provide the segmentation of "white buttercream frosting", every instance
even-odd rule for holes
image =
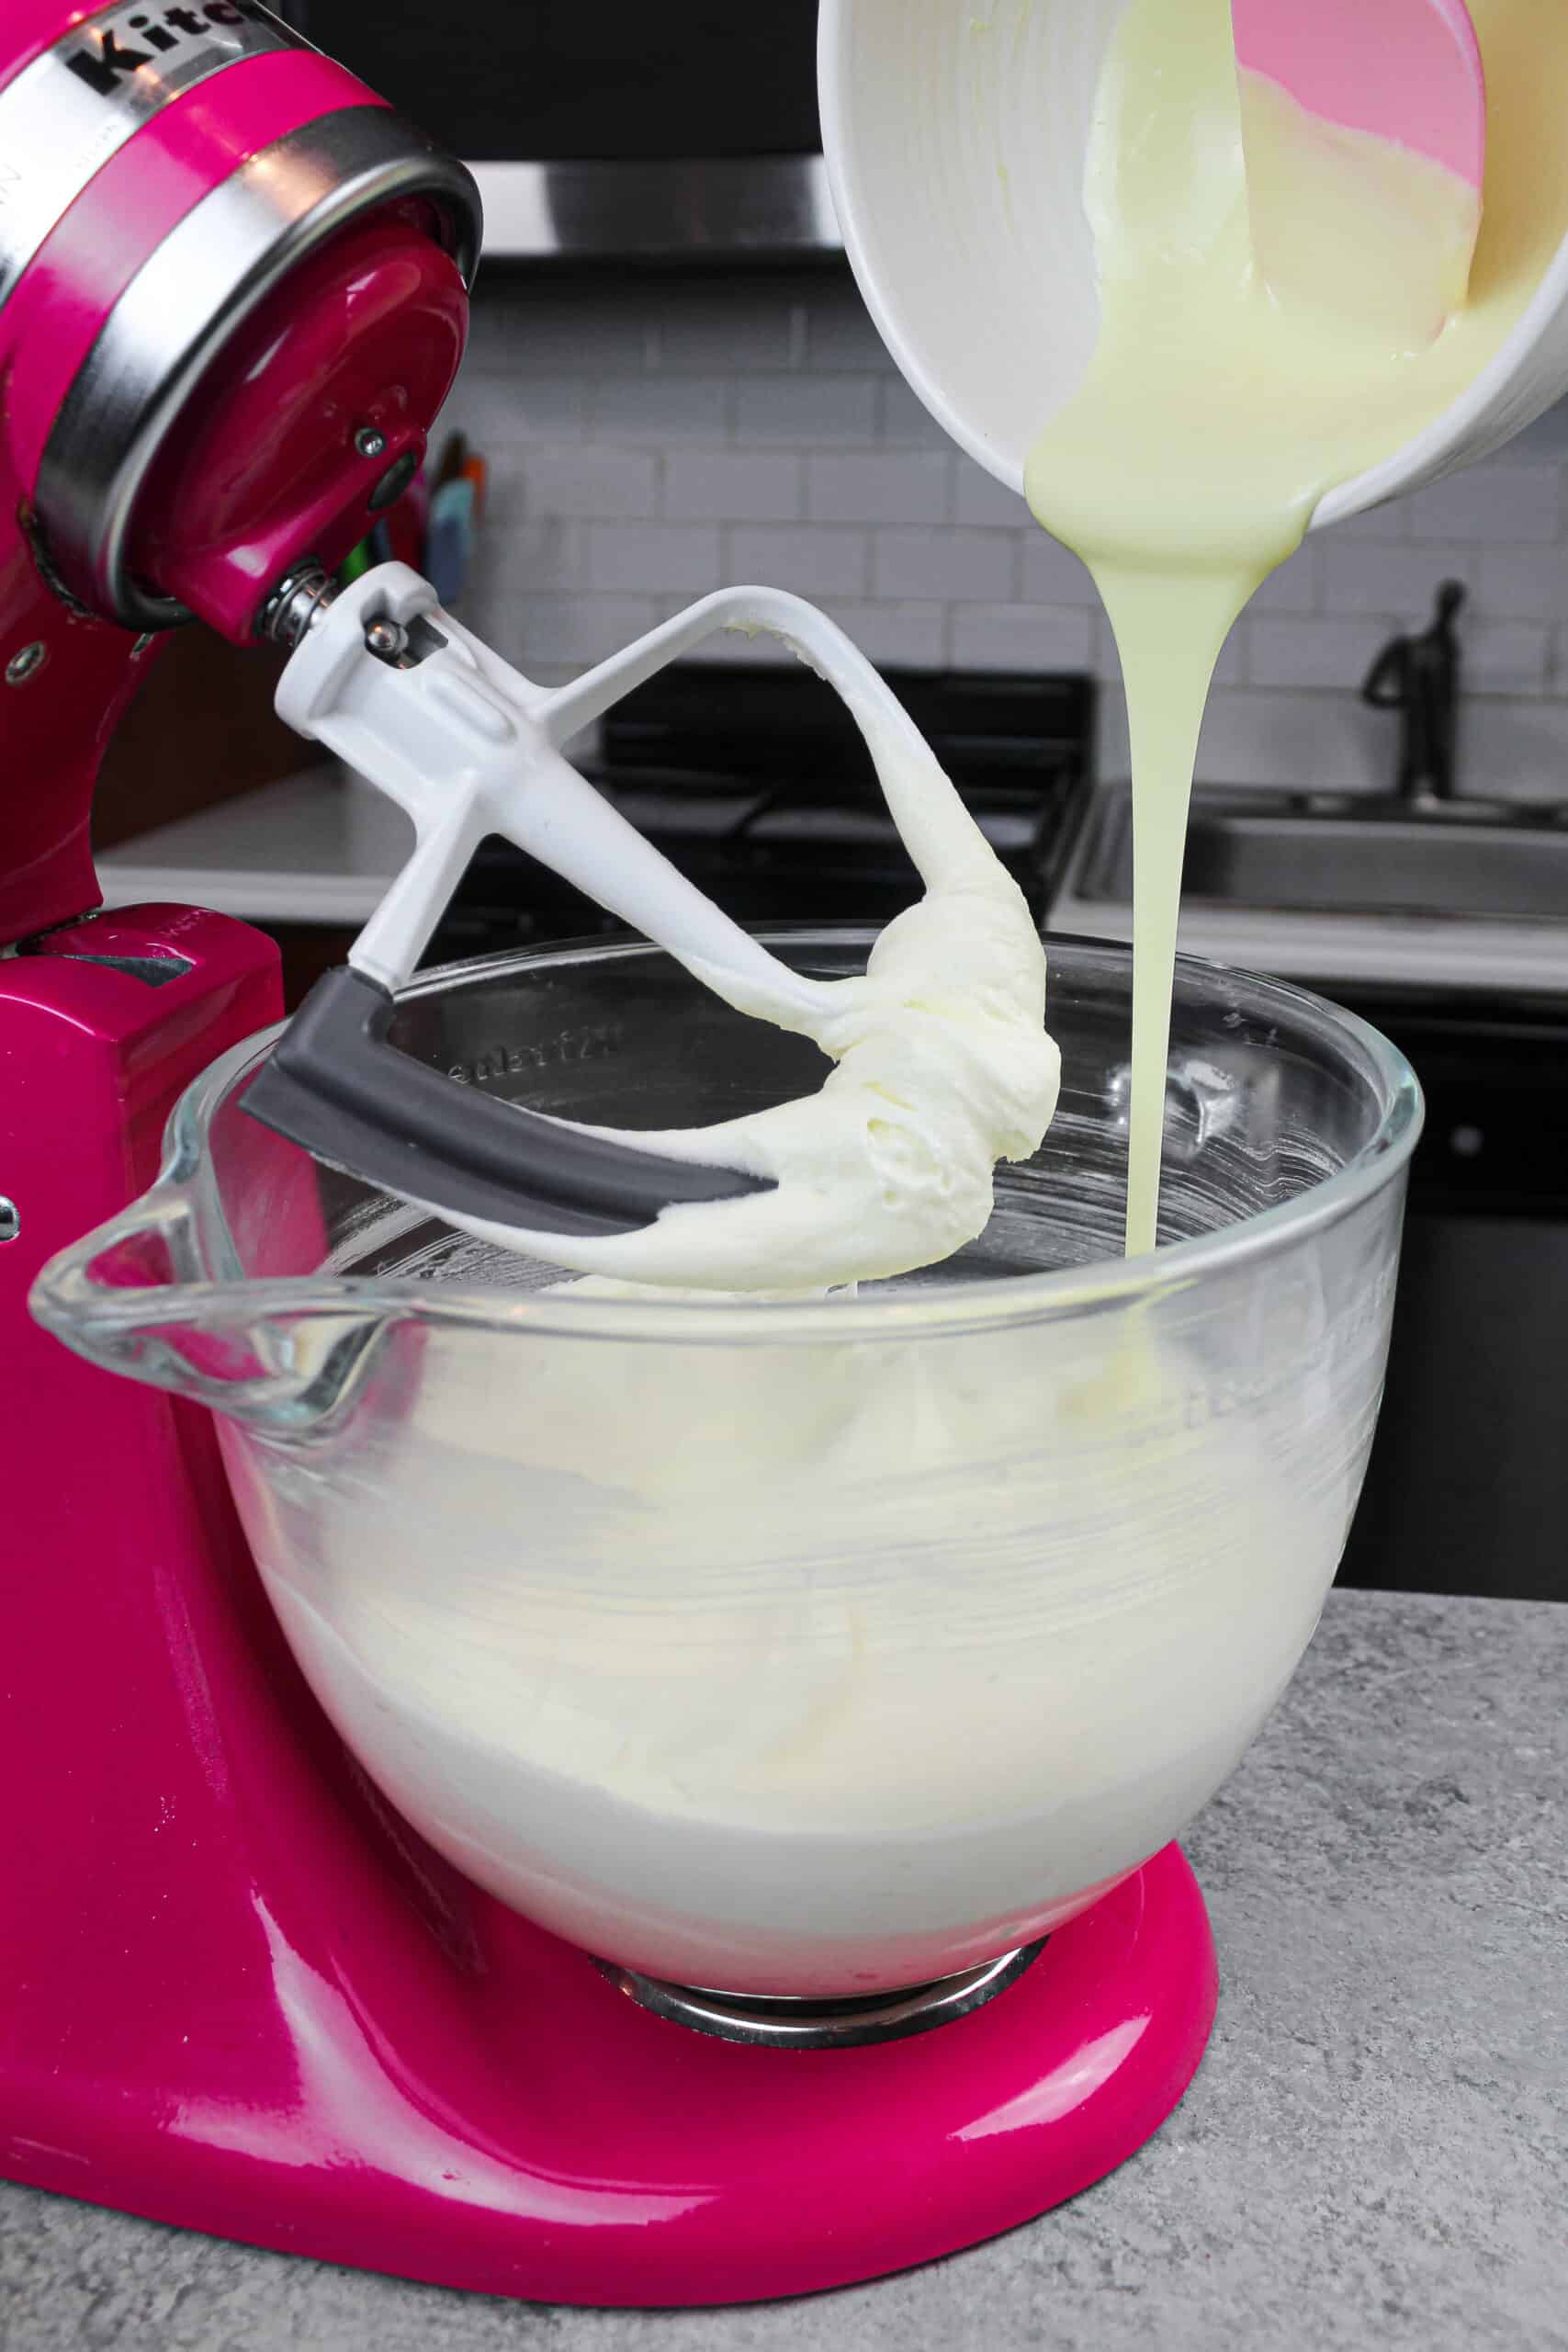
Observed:
[[[885,740],[874,746],[889,803],[927,883],[925,896],[897,917],[876,940],[865,973],[820,989],[820,1009],[788,1006],[716,970],[697,974],[737,1009],[809,1035],[835,1065],[818,1093],[703,1129],[679,1129],[624,1137],[675,1159],[716,1164],[774,1180],[773,1189],[713,1204],[672,1205],[649,1227],[615,1238],[549,1234],[462,1221],[479,1237],[579,1271],[642,1283],[711,1290],[797,1294],[898,1274],[943,1260],[982,1233],[991,1213],[996,1164],[1026,1160],[1040,1146],[1058,1102],[1061,1056],[1045,1030],[1046,960],[1030,908],[937,764]]]

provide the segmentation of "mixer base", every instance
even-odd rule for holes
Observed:
[[[594,1961],[510,1915],[490,1919],[491,1960],[412,2035],[379,2032],[301,1976],[295,1996],[311,2012],[290,2098],[273,2112],[208,2109],[223,2126],[214,2145],[181,2084],[138,2126],[101,2082],[3,2147],[0,2169],[44,2187],[211,2233],[343,2264],[531,2301],[623,2307],[738,2303],[847,2285],[945,2256],[1033,2219],[1111,2172],[1156,2133],[1191,2082],[1210,2034],[1218,1988],[1213,1944],[1203,1900],[1184,1857],[1172,1846],[1063,1928],[993,1998],[937,2030],[863,2047],[780,2049],[715,2038],[644,2009]]]

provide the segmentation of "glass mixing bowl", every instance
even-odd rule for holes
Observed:
[[[146,1199],[44,1271],[35,1311],[79,1352],[215,1408],[229,1475],[266,1589],[320,1702],[381,1790],[436,1849],[505,1902],[600,1956],[659,1977],[743,1993],[833,1997],[926,1982],[1028,1941],[1070,1917],[1179,1834],[1224,1779],[1281,1693],[1313,1632],[1356,1505],[1380,1399],[1419,1090],[1401,1057],[1362,1023],[1291,988],[1186,961],[1176,984],[1161,1251],[1121,1261],[1131,966],[1122,949],[1055,943],[1047,1017],[1065,1057],[1061,1111],[1034,1161],[998,1174],[996,1214],[981,1239],[944,1266],[848,1296],[783,1305],[563,1291],[556,1270],[489,1250],[312,1161],[241,1112],[266,1037],[219,1061],[175,1113],[164,1179]],[[825,1067],[808,1043],[735,1016],[659,953],[633,944],[491,959],[423,976],[402,1001],[397,1043],[465,1082],[551,1113],[648,1128],[721,1118],[815,1088]],[[771,942],[802,968],[829,978],[863,967],[870,934],[802,931]]]

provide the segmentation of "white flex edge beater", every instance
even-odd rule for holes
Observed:
[[[585,1272],[716,1290],[812,1290],[901,1272],[944,1258],[984,1229],[996,1163],[1036,1150],[1056,1106],[1060,1058],[1044,1031],[1045,956],[1028,907],[908,717],[866,661],[825,616],[797,598],[759,587],[719,591],[564,688],[545,689],[524,677],[445,612],[423,579],[392,563],[318,606],[278,685],[278,713],[303,736],[321,741],[406,810],[416,827],[416,850],[351,951],[348,970],[320,985],[246,1098],[254,1114],[330,1161],[386,1185],[481,1238]],[[456,1099],[445,1074],[412,1064],[386,1040],[390,1015],[474,850],[491,833],[510,839],[660,945],[736,1010],[812,1038],[836,1066],[818,1094],[711,1127],[638,1135],[575,1125],[469,1093]],[[868,744],[889,809],[927,890],[877,940],[864,978],[819,983],[793,972],[717,910],[570,767],[559,748],[637,684],[722,628],[775,635],[840,693]]]

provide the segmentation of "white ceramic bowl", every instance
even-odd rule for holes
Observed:
[[[1092,352],[1100,319],[1094,253],[1080,195],[1091,106],[1120,0],[820,0],[819,78],[824,142],[836,209],[852,266],[874,320],[908,383],[955,442],[1021,496],[1027,454],[1046,420],[1078,386]],[[1537,295],[1495,358],[1446,412],[1392,458],[1325,496],[1313,519],[1316,528],[1428,483],[1499,448],[1568,391],[1568,153],[1560,90],[1519,91],[1510,108],[1540,153],[1532,175],[1549,260]],[[1543,0],[1511,0],[1523,12]]]

